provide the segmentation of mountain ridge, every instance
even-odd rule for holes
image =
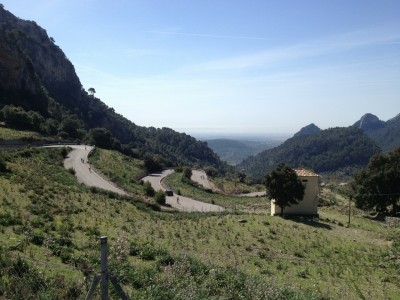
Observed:
[[[360,129],[352,127],[338,127],[322,130],[316,134],[300,135],[294,136],[275,148],[266,150],[254,156],[247,158],[243,162],[236,166],[237,170],[243,170],[249,175],[256,178],[261,178],[265,175],[280,163],[285,163],[294,168],[299,167],[305,167],[313,170],[317,172],[334,172],[339,170],[359,168],[367,164],[371,156],[380,152],[381,148]]]
[[[385,151],[389,151],[394,149],[400,146],[400,113],[394,117],[386,121],[382,121],[376,116],[370,113],[367,113],[362,116],[359,121],[356,122],[351,126],[362,129],[369,137],[379,144],[381,148]]]

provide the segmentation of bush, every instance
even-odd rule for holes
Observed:
[[[64,146],[61,150],[61,154],[65,160],[66,157],[67,159],[68,153],[68,149],[65,147]]]
[[[153,187],[151,186],[150,182],[147,181],[143,183],[143,186],[145,194],[146,195],[150,197],[153,197],[155,195],[155,191]]]
[[[189,167],[185,167],[183,170],[183,176],[189,180],[190,180],[192,175],[192,171]]]
[[[0,152],[0,172],[4,172],[7,171],[7,165],[5,160],[2,154]]]
[[[0,225],[5,226],[9,226],[18,225],[22,224],[22,217],[17,215],[13,215],[8,212],[2,212],[4,213],[0,213]]]
[[[166,203],[166,197],[164,192],[160,190],[154,195],[156,196],[154,196],[156,203],[158,203],[160,205],[165,205]]]

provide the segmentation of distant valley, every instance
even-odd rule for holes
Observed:
[[[213,151],[218,154],[221,159],[231,165],[236,165],[243,161],[247,157],[255,155],[265,150],[273,148],[281,144],[284,140],[284,138],[266,138],[262,140],[256,140],[234,139],[221,138],[219,139],[212,139],[204,140]]]

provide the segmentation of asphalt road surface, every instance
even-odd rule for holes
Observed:
[[[204,170],[192,170],[192,173],[191,180],[196,182],[203,186],[204,188],[209,189],[213,189],[212,185],[208,179],[207,175]]]
[[[78,181],[79,182],[91,187],[95,187],[116,193],[120,195],[128,195],[125,191],[119,188],[95,171],[92,166],[88,162],[88,154],[93,148],[92,146],[78,145],[66,145],[74,150],[68,153],[68,157],[64,161],[64,167],[67,169],[73,168]],[[64,145],[58,145],[56,146],[48,146],[51,147],[61,147]]]
[[[214,211],[212,212],[218,211],[222,211],[225,209],[219,206],[203,202],[191,198],[180,196],[175,194],[172,196],[166,196],[166,203],[175,208],[182,211],[200,211],[205,212]],[[166,170],[160,173],[155,173],[145,177],[141,180],[150,182],[152,186],[156,191],[160,190],[165,191],[166,189],[162,186],[161,182],[163,178],[172,173],[173,173],[173,170]]]
[[[75,170],[75,174],[79,182],[91,187],[95,187],[122,195],[128,195],[128,193],[121,189],[98,173],[93,168],[88,162],[88,156],[90,152],[94,147],[82,145],[65,145],[69,147],[73,149],[64,161],[64,166],[67,170],[71,168]],[[213,204],[202,202],[191,198],[180,196],[175,194],[172,196],[166,196],[166,203],[175,208],[182,211],[201,211],[205,212],[212,211],[223,211],[224,208]],[[160,190],[164,191],[166,190],[161,183],[166,176],[174,172],[173,170],[166,170],[160,173],[155,173],[145,177],[141,180],[150,182],[152,186],[156,191]],[[206,173],[202,170],[192,170],[192,179],[206,188],[212,189],[212,186],[207,177]],[[54,145],[46,147],[63,147],[64,145]]]

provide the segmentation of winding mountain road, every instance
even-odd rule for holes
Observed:
[[[120,195],[128,195],[128,193],[111,182],[98,173],[96,171],[88,162],[88,155],[94,148],[93,146],[81,145],[53,145],[44,147],[70,147],[72,150],[64,161],[64,167],[67,169],[74,169],[78,182],[79,182],[91,187],[96,187],[105,190],[113,192]],[[166,196],[166,203],[175,208],[182,211],[190,211],[215,212],[224,211],[223,207],[216,205],[199,201],[191,198],[177,195]],[[156,191],[160,190],[164,191],[166,190],[161,183],[166,176],[174,172],[175,171],[169,169],[159,173],[155,173],[145,177],[141,180],[150,182],[152,186]],[[212,185],[208,179],[206,173],[202,170],[192,170],[192,179],[206,188],[212,189]],[[253,195],[249,194],[245,196],[256,196],[256,194]]]
[[[211,212],[209,211],[216,212],[222,211],[225,209],[220,206],[195,200],[195,199],[190,198],[177,195],[171,196],[166,196],[166,203],[175,208],[182,211],[192,211]],[[144,182],[148,181],[156,191],[160,190],[165,191],[166,189],[162,186],[161,181],[168,175],[174,172],[173,170],[166,170],[160,173],[155,173],[145,177],[142,179]]]
[[[79,182],[91,187],[96,187],[101,189],[110,191],[116,193],[120,195],[128,195],[128,193],[118,187],[103,177],[93,169],[93,168],[88,162],[88,155],[94,148],[93,146],[77,145],[66,145],[74,150],[70,151],[67,157],[64,161],[64,166],[67,170],[71,168],[75,170],[75,174]],[[52,146],[45,146],[48,147],[62,147],[65,145],[54,145]]]

